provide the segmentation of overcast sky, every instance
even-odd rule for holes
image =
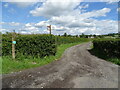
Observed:
[[[37,0],[34,0],[34,2],[29,2],[32,0],[21,0],[25,2],[15,2],[19,0],[12,0],[12,2],[2,2],[2,4],[0,7],[1,9],[2,7],[2,17],[0,17],[0,25],[3,25],[0,28],[1,29],[3,33],[8,32],[12,32],[13,28],[14,30],[15,28],[16,32],[25,34],[38,33],[49,33],[49,32],[46,27],[46,26],[51,24],[52,26],[52,34],[58,35],[66,32],[67,34],[78,35],[82,33],[87,34],[95,34],[99,35],[100,34],[117,33],[118,31],[118,13],[120,10],[120,9],[117,2],[113,2],[113,0],[107,0],[107,2],[86,2],[82,0],[77,1],[73,0],[56,1],[56,2],[53,0],[44,0],[44,2],[37,2]]]

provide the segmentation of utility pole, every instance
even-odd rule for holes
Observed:
[[[15,59],[15,46],[16,42],[15,39],[16,35],[15,34],[15,30],[13,30],[12,37],[12,57],[14,61]]]
[[[49,25],[48,27],[47,25],[47,30],[49,30],[50,31],[50,35],[51,35],[51,25]]]

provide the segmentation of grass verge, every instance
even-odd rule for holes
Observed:
[[[34,58],[30,56],[28,56],[26,60],[24,57],[25,56],[21,56],[18,60],[12,60],[10,56],[3,56],[1,60],[0,58],[0,61],[2,61],[2,72],[0,72],[0,73],[5,74],[15,72],[26,69],[30,68],[37,67],[44,65],[45,65],[52,62],[53,61],[58,60],[62,55],[65,50],[66,49],[72,46],[83,43],[84,42],[80,42],[78,43],[74,43],[66,44],[62,44],[57,47],[57,52],[55,56],[47,56],[43,58]]]

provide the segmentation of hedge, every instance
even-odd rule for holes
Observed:
[[[120,39],[97,39],[99,40],[94,40],[93,43],[93,49],[96,50],[100,52],[100,54],[104,54],[108,57],[116,57],[120,58]]]
[[[16,51],[16,55],[21,55],[19,54],[28,55],[34,56],[41,57],[52,55],[55,55],[56,51],[57,51],[56,48],[55,40],[55,36],[51,35],[40,35],[34,34],[32,35],[17,35],[16,40],[17,43],[16,43],[15,47]],[[11,49],[12,47],[11,36],[12,38],[11,34],[6,34],[8,35],[2,35],[2,48],[3,46],[2,51],[2,55],[11,55],[12,51]]]
[[[18,56],[22,54],[22,55],[27,56],[27,55],[41,57],[52,55],[56,55],[55,54],[57,50],[57,45],[71,43],[81,42],[85,42],[89,40],[89,39],[82,38],[76,37],[70,37],[58,36],[50,35],[42,34],[44,35],[37,34],[27,35],[23,35],[17,34],[16,37],[17,35],[16,40],[17,42],[15,46],[16,51],[16,55]],[[2,54],[3,56],[7,55],[11,55],[12,52],[11,47],[12,49],[12,44],[11,40],[12,38],[12,34],[10,33],[6,34],[3,34],[2,37]]]
[[[89,41],[89,39],[76,37],[68,37],[60,36],[56,36],[56,41],[57,45],[70,43],[81,42],[85,42]]]

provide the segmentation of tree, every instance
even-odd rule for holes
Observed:
[[[66,38],[67,34],[68,33],[64,33],[63,37],[64,35]]]
[[[94,33],[93,37],[96,38],[96,35]]]
[[[80,35],[81,38],[85,38],[85,36],[83,32],[82,35]]]
[[[78,37],[78,35],[75,36]]]

